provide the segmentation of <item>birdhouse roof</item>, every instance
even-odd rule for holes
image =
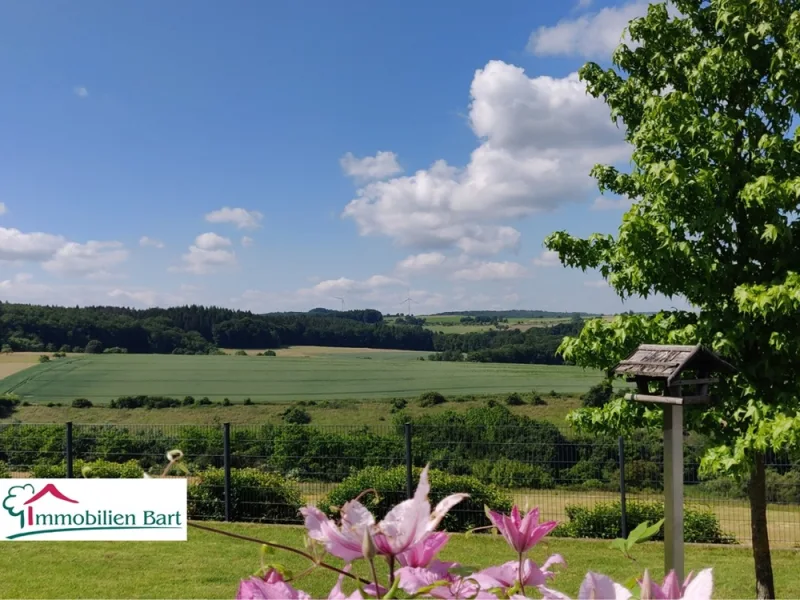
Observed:
[[[642,344],[629,356],[620,362],[613,368],[613,372],[620,375],[637,376],[653,379],[666,379],[669,385],[680,373],[687,370],[698,371],[704,371],[708,373],[735,373],[735,368],[716,354],[700,345],[664,345]]]

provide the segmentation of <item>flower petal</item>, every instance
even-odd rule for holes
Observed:
[[[686,587],[682,597],[686,600],[711,600],[713,589],[713,581],[712,568],[701,570],[698,574]]]
[[[446,497],[436,505],[426,529],[429,531],[434,531],[438,526],[447,514],[456,504],[469,497],[469,494],[463,493],[457,493]]]
[[[627,589],[612,580],[607,576],[598,573],[588,572],[580,587],[579,594],[579,600],[628,600],[632,595]]]
[[[661,587],[664,599],[673,600],[680,600],[682,596],[682,587],[674,570],[672,570],[667,574]]]
[[[407,550],[396,557],[401,566],[416,567],[427,567],[448,541],[449,535],[443,532],[437,532],[431,534],[414,544]]]

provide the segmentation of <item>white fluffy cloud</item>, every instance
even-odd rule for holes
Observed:
[[[556,267],[561,265],[557,252],[548,250],[546,250],[541,253],[539,257],[532,259],[533,264],[537,266],[544,267]]]
[[[88,89],[86,87],[82,86],[75,86],[73,89],[73,93],[80,98],[87,98],[89,95]]]
[[[632,19],[646,14],[649,1],[637,1],[620,6],[606,7],[597,12],[581,16],[574,19],[565,19],[550,27],[542,26],[531,34],[527,47],[529,51],[539,56],[554,55],[577,56],[585,58],[610,58],[612,53],[623,40],[623,32]]]
[[[396,268],[399,272],[410,273],[425,273],[434,272],[444,267],[447,261],[447,257],[443,254],[438,252],[431,252],[429,253],[422,253],[415,255],[411,255],[397,263]]]
[[[51,258],[67,241],[64,237],[40,232],[24,233],[17,229],[0,227],[0,261],[26,261],[39,262]]]
[[[503,262],[479,262],[465,268],[455,271],[452,276],[453,280],[474,281],[493,281],[514,279],[518,279],[523,277],[527,274],[527,270],[520,263],[505,261]]]
[[[590,209],[597,211],[612,210],[627,210],[632,206],[633,202],[632,200],[625,198],[607,198],[599,195],[593,202]]]
[[[397,157],[394,152],[382,151],[378,151],[375,156],[368,156],[360,158],[355,157],[351,152],[346,153],[340,160],[340,164],[345,174],[356,179],[364,181],[382,179],[401,173],[403,170],[397,161]]]
[[[161,240],[151,238],[147,236],[142,236],[139,241],[139,245],[142,247],[152,247],[160,249],[164,248],[164,244]]]
[[[248,247],[253,245],[254,243],[254,239],[248,236],[243,236],[240,241],[240,242],[243,247]]]
[[[205,215],[205,221],[212,223],[229,223],[233,224],[240,229],[256,229],[261,226],[260,223],[263,218],[262,212],[254,211],[250,211],[243,208],[232,208],[227,206],[211,212]]]
[[[180,265],[169,269],[173,271],[183,271],[199,275],[213,273],[228,268],[235,267],[237,263],[235,252],[228,249],[232,244],[230,239],[218,235],[212,232],[208,232],[197,236],[193,245],[190,246],[188,252],[182,255]]]
[[[544,76],[529,78],[521,68],[498,61],[492,61],[475,73],[471,88],[470,125],[481,142],[464,168],[457,168],[441,160],[411,175],[366,184],[358,190],[357,195],[344,209],[343,216],[355,220],[362,235],[385,235],[401,245],[430,249],[455,247],[472,254],[492,254],[518,245],[520,235],[517,229],[497,222],[517,218],[552,209],[565,202],[582,200],[594,183],[587,173],[596,162],[617,162],[629,156],[629,150],[622,140],[622,134],[611,121],[605,104],[585,94],[585,87],[574,73],[561,79]]]
[[[109,275],[111,269],[116,267],[127,259],[129,253],[120,242],[112,241],[89,241],[84,244],[73,242],[66,243],[55,252],[51,259],[45,261],[42,265],[45,270],[61,275],[74,275],[94,277],[99,277]]]

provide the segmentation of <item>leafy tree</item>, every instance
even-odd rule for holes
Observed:
[[[634,200],[616,236],[597,234],[581,240],[560,231],[545,240],[567,266],[598,269],[621,298],[656,294],[684,297],[695,310],[669,310],[653,316],[623,314],[608,322],[590,320],[579,335],[562,342],[563,357],[584,366],[608,368],[641,342],[687,344],[702,343],[727,356],[740,370],[717,386],[718,402],[708,408],[687,410],[687,425],[714,440],[700,465],[706,473],[729,471],[749,481],[757,598],[775,598],[767,527],[764,452],[797,445],[800,428],[800,257],[798,209],[800,190],[800,132],[795,126],[800,106],[800,0],[674,0],[674,15],[662,4],[651,5],[645,17],[632,20],[628,31],[635,44],[620,46],[613,55],[613,67],[606,70],[591,62],[579,72],[591,95],[604,99],[633,147],[631,171],[624,173],[611,166],[596,166],[592,172],[602,190]],[[571,419],[581,427],[606,430],[657,422],[661,411],[615,399],[604,408],[579,411]]]
[[[103,345],[101,341],[94,339],[89,341],[86,345],[84,352],[88,354],[95,354],[103,352]]]
[[[38,359],[38,362],[41,363],[45,363],[50,361],[50,357],[46,355],[40,355]]]

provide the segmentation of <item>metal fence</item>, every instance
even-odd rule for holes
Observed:
[[[559,533],[584,537],[615,537],[655,512],[663,498],[661,439],[644,434],[618,439],[579,436],[545,422],[534,427],[470,426],[433,426],[322,427],[303,425],[67,425],[12,424],[0,425],[0,461],[6,463],[4,477],[79,477],[84,476],[141,477],[142,471],[158,476],[166,465],[166,452],[176,448],[183,452],[188,471],[190,518],[201,519],[299,523],[298,506],[310,502],[324,507],[337,506],[369,487],[377,490],[382,507],[406,498],[416,485],[418,469],[428,463],[437,471],[432,498],[435,502],[437,492],[472,491],[474,500],[455,507],[449,526],[464,529],[485,524],[482,502],[512,501],[524,507],[539,507],[542,518],[566,523]],[[750,516],[745,484],[726,478],[700,481],[696,454],[688,452],[684,472],[687,541],[703,535],[711,514],[722,537],[705,541],[750,543]],[[777,547],[800,547],[800,467],[787,457],[771,456],[768,461],[768,522],[771,543]],[[470,476],[475,488],[460,490],[468,481],[451,476]]]

